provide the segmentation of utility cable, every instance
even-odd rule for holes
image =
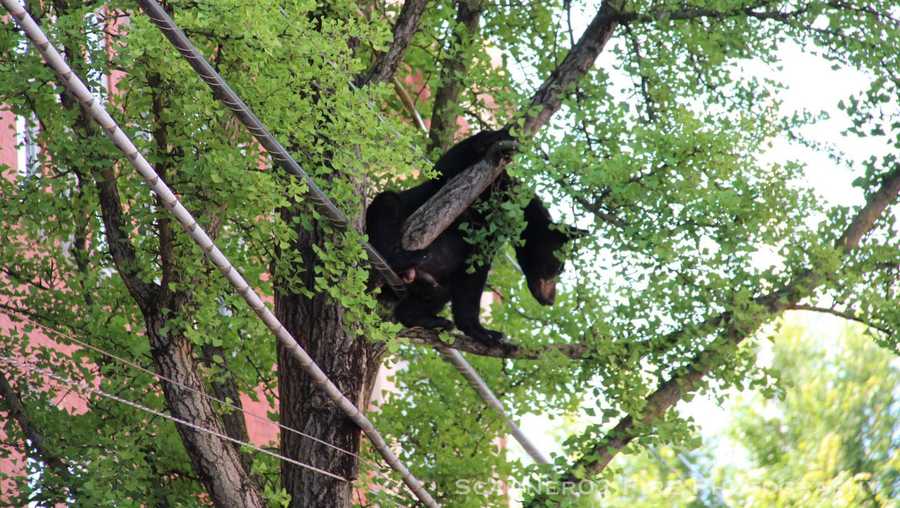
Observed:
[[[224,79],[208,62],[160,5],[154,0],[137,0],[147,16],[188,62],[199,76],[212,90],[215,97],[234,113],[239,120],[282,168],[303,182],[307,186],[309,197],[322,215],[331,223],[345,229],[353,229],[351,222],[341,209],[337,207],[300,166],[240,97],[232,89]],[[405,295],[406,289],[404,283],[372,245],[365,241],[363,246],[369,257],[370,263],[399,297]]]
[[[220,438],[239,445],[248,447],[254,450],[271,456],[294,465],[346,482],[350,481],[340,476],[311,465],[295,460],[245,441],[240,440],[219,432],[150,408],[141,404],[112,394],[84,383],[61,376],[48,369],[36,366],[23,361],[0,355],[0,363],[17,367],[21,369],[31,370],[42,374],[82,393],[92,393],[139,410],[192,428],[198,431],[213,435]]]
[[[439,506],[432,496],[425,490],[422,484],[403,464],[368,418],[335,385],[267,307],[261,298],[219,249],[195,219],[184,207],[172,191],[109,114],[92,95],[90,91],[72,70],[29,14],[16,0],[0,0],[41,54],[45,61],[58,75],[61,83],[101,127],[112,141],[123,153],[158,197],[163,206],[172,213],[187,233],[275,335],[283,347],[298,363],[316,385],[366,434],[373,446],[391,467],[400,475],[407,486],[423,504],[431,508]]]
[[[252,418],[278,427],[283,430],[309,439],[330,448],[361,460],[364,460],[353,452],[339,447],[313,436],[247,410],[237,405],[218,398],[205,392],[153,371],[125,358],[78,339],[72,334],[58,330],[23,316],[17,317],[41,328],[46,332],[56,335],[59,340],[67,341],[95,352],[129,367],[196,394],[202,397],[220,404],[231,409],[236,410]]]
[[[551,463],[543,454],[528,438],[516,424],[507,412],[502,403],[494,394],[472,365],[468,362],[458,350],[445,346],[436,346],[445,359],[455,367],[487,405],[499,413],[514,438],[537,464],[544,465]]]

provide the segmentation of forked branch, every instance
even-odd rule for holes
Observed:
[[[450,225],[502,172],[509,161],[509,152],[516,147],[499,143],[496,149],[504,154],[500,158],[496,150],[483,160],[459,174],[442,187],[440,191],[414,213],[405,223],[403,236],[403,247],[408,250],[418,250],[426,247]],[[520,120],[515,123],[522,126],[521,136],[529,137],[542,127],[559,108],[563,98],[577,81],[586,75],[610,38],[617,24],[612,13],[617,12],[621,5],[621,0],[609,0],[604,2],[589,26],[558,67],[554,69],[532,98],[528,107],[520,113]],[[436,128],[433,122],[432,127],[433,142]]]

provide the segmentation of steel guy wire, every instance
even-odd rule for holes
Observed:
[[[332,444],[313,436],[252,412],[234,404],[221,399],[146,368],[125,358],[78,339],[72,334],[61,331],[24,316],[19,316],[19,318],[40,327],[45,331],[55,334],[62,340],[66,340],[85,348],[89,349],[137,370],[196,394],[209,400],[214,401],[224,406],[241,412],[246,415],[259,421],[278,426],[281,429],[306,438],[361,460],[365,460],[355,453]]]
[[[176,218],[188,235],[200,248],[276,337],[282,346],[297,362],[315,384],[364,432],[373,446],[421,502],[430,508],[435,508],[439,505],[390,447],[384,438],[355,403],[349,400],[303,348],[266,305],[258,294],[216,245],[105,109],[96,99],[48,39],[39,26],[17,0],[0,0],[18,24],[35,45],[45,61],[58,75],[60,82],[110,138],[158,197],[163,206]],[[142,2],[145,8],[155,8],[171,25],[167,35],[186,37],[156,2]],[[186,40],[188,48],[199,56],[194,47]]]
[[[145,412],[192,428],[198,431],[206,433],[239,445],[244,446],[286,462],[345,482],[352,483],[345,478],[312,465],[303,463],[245,441],[234,438],[220,432],[213,430],[153,409],[136,402],[117,396],[83,382],[77,381],[58,375],[49,369],[32,365],[22,360],[17,360],[0,354],[0,363],[40,373],[65,385],[84,392],[89,392]]]

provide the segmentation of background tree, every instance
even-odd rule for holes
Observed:
[[[788,507],[795,506],[852,507],[887,507],[897,498],[900,474],[900,405],[896,388],[900,380],[895,355],[873,344],[862,328],[830,319],[829,324],[845,327],[841,332],[822,334],[823,326],[808,326],[811,320],[789,319],[776,337],[771,367],[780,395],[771,399],[753,391],[728,406],[733,418],[727,429],[695,450],[653,449],[615,461],[616,475],[599,498],[603,506],[703,506]]]
[[[805,505],[886,507],[897,499],[900,486],[900,397],[896,389],[900,384],[900,375],[895,356],[876,346],[858,327],[848,328],[837,344],[819,340],[795,324],[784,331],[776,344],[773,366],[786,389],[783,399],[764,405],[757,400],[737,408],[736,437],[748,447],[753,468],[735,478],[738,504],[749,506],[798,506]]]
[[[878,344],[896,352],[899,245],[895,213],[900,190],[897,52],[900,17],[893,2],[755,0],[495,3],[465,0],[427,3],[175,1],[165,3],[194,42],[345,212],[360,219],[366,199],[385,186],[407,186],[450,141],[461,118],[474,129],[513,124],[523,146],[508,172],[551,204],[557,218],[592,229],[592,239],[580,243],[554,309],[540,308],[526,296],[523,281],[502,251],[489,284],[503,297],[491,310],[492,325],[505,331],[516,346],[488,348],[459,335],[449,337],[456,347],[480,355],[475,364],[514,413],[587,414],[593,423],[572,438],[551,472],[510,459],[498,444],[504,426],[427,344],[438,336],[388,323],[374,298],[358,232],[337,230],[322,221],[304,198],[304,187],[279,172],[130,2],[58,1],[32,4],[31,11],[78,72],[103,96],[119,121],[232,259],[274,302],[279,317],[347,396],[366,408],[375,371],[384,359],[399,366],[396,392],[377,415],[377,424],[403,448],[403,458],[445,506],[481,506],[505,502],[502,488],[475,495],[458,482],[496,478],[566,483],[601,474],[614,455],[627,446],[685,442],[692,430],[670,406],[693,391],[769,384],[744,341],[785,309],[823,305],[871,324]],[[54,350],[28,351],[27,333],[3,332],[2,355],[21,355],[135,401],[236,437],[247,436],[243,420],[214,406],[185,386],[232,399],[261,385],[284,423],[354,453],[361,450],[359,433],[272,344],[272,340],[169,217],[9,24],[0,34],[0,102],[38,127],[39,172],[31,178],[0,182],[3,311],[49,331],[71,335],[140,363],[178,382],[161,383],[85,349],[70,358]],[[26,443],[39,484],[20,478],[21,496],[97,504],[258,506],[282,501],[295,506],[349,506],[354,484],[383,505],[412,503],[403,489],[369,489],[390,480],[376,463],[282,432],[280,451],[355,482],[341,481],[237,450],[231,443],[92,397],[88,413],[72,416],[54,406],[58,388],[4,366],[6,407],[22,417],[6,420],[11,437],[41,436]],[[852,161],[804,130],[821,116],[780,105],[783,85],[748,66],[776,67],[786,46],[817,54],[839,69],[864,71],[869,81],[840,103],[849,118],[844,135],[875,140],[882,150],[865,161]],[[811,193],[798,160],[769,161],[762,155],[778,140],[830,154],[838,166],[856,176],[857,207],[833,206]],[[415,131],[387,82],[396,73],[413,76],[409,91],[433,128],[427,140]],[[491,223],[501,237],[514,236],[522,225],[513,206]],[[530,504],[579,502],[547,490],[529,493]],[[758,252],[773,252],[773,262],[759,262]],[[111,93],[102,76],[116,76]]]

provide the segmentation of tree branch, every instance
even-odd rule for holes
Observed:
[[[406,0],[399,14],[394,26],[394,37],[387,51],[383,53],[378,54],[372,66],[364,73],[355,78],[355,84],[360,87],[370,83],[386,82],[393,77],[412,38],[418,29],[419,22],[426,6],[427,0]]]
[[[690,7],[676,10],[656,9],[646,13],[630,12],[623,12],[609,16],[612,20],[624,24],[635,22],[686,21],[702,18],[715,19],[719,20],[733,17],[742,16],[762,21],[771,20],[782,22],[788,22],[797,17],[809,13],[811,3],[791,11],[768,10],[776,3],[771,0],[762,0],[755,4],[728,10],[718,10],[700,7]],[[892,17],[889,12],[880,12],[872,8],[854,6],[842,1],[831,1],[822,5],[840,11],[842,10],[872,17],[877,22],[888,28],[900,27],[900,19]],[[803,28],[812,29],[809,25]]]
[[[719,364],[719,349],[728,345],[737,346],[751,334],[768,318],[794,306],[820,284],[826,274],[808,270],[801,273],[790,283],[778,291],[756,298],[753,302],[768,311],[748,320],[736,320],[731,312],[726,312],[706,322],[724,326],[719,338],[693,359],[690,364],[661,385],[657,390],[647,397],[644,412],[637,418],[630,415],[621,420],[605,437],[598,441],[578,460],[574,463],[562,477],[561,483],[574,482],[586,475],[596,475],[603,471],[619,451],[640,435],[646,426],[661,416],[688,393],[698,388],[703,378]],[[890,203],[895,201],[900,193],[900,166],[886,176],[880,189],[872,195],[844,232],[836,246],[847,252],[856,248],[861,240],[872,228],[876,220]],[[546,498],[539,495],[528,506],[539,506],[546,502]],[[673,335],[676,340],[690,332],[683,330]]]
[[[431,120],[429,151],[437,149],[443,152],[449,148],[458,129],[456,121],[457,117],[457,104],[462,91],[463,81],[468,65],[468,55],[472,40],[479,35],[479,24],[484,2],[480,0],[458,0],[456,22],[458,26],[454,29],[453,42],[449,49],[449,55],[445,61],[441,71],[440,82],[435,98]]]
[[[98,192],[104,231],[113,261],[127,289],[142,310],[149,311],[155,304],[158,287],[154,284],[141,281],[139,274],[139,265],[134,247],[130,241],[126,232],[124,216],[120,197],[118,191],[115,172],[110,168],[100,170],[95,176],[95,182]]]
[[[221,418],[225,434],[237,441],[250,442],[243,406],[236,380],[229,370],[227,355],[222,347],[209,344],[204,344],[201,349],[202,357],[202,363],[209,369],[214,369],[217,362],[216,357],[221,364],[222,373],[217,377],[213,376],[209,384],[213,396],[232,405],[234,407],[223,407]],[[232,443],[240,457],[241,463],[246,474],[250,475],[253,462],[253,455],[243,450],[241,446],[236,443]]]
[[[842,235],[838,243],[846,251],[855,249],[861,240],[872,228],[876,220],[883,212],[897,197],[900,192],[900,165],[896,165],[894,169],[884,176],[881,187],[867,201],[865,205]]]
[[[5,372],[0,371],[0,395],[6,407],[9,418],[17,423],[27,441],[26,446],[32,450],[34,454],[58,475],[62,479],[67,480],[71,478],[67,464],[62,458],[48,449],[45,439],[28,415],[19,395],[8,381]],[[65,494],[58,497],[66,498]]]
[[[509,161],[509,155],[517,148],[517,142],[502,141],[495,144],[482,160],[451,179],[421,207],[411,214],[404,224],[402,247],[407,250],[417,250],[426,248],[436,238],[455,222],[461,213],[471,206],[481,193],[486,190],[505,168]]]
[[[654,123],[656,119],[655,103],[650,93],[649,77],[644,73],[644,59],[641,50],[639,41],[631,26],[626,24],[624,27],[627,37],[631,46],[631,50],[634,56],[638,75],[640,79],[640,91],[645,103],[647,118],[649,122]]]
[[[161,76],[157,73],[150,73],[147,77],[148,83],[153,91],[151,103],[151,110],[154,121],[153,137],[155,150],[159,161],[156,166],[158,175],[164,181],[168,181],[169,170],[173,163],[174,154],[170,152],[169,145],[168,126],[165,119],[164,112],[166,106]],[[167,300],[172,297],[170,290],[171,284],[176,281],[175,241],[171,221],[159,197],[155,196],[159,214],[157,218],[157,226],[159,242],[159,257],[162,275],[159,286],[159,291],[163,306],[167,305]]]
[[[504,169],[508,159],[497,157],[497,152],[493,150],[485,159],[466,169],[441,188],[439,192],[409,217],[404,225],[403,248],[413,250],[424,248],[454,222],[462,211],[469,207],[486,188]],[[611,36],[616,25],[611,14],[618,10],[621,0],[606,0],[587,29],[559,66],[553,70],[550,76],[533,96],[529,107],[521,114],[525,136],[530,136],[546,123],[553,114],[559,109],[563,95],[568,92],[572,85],[587,73]],[[440,97],[440,91],[435,103],[431,129],[432,143],[439,147],[440,128],[435,122],[440,118],[438,114]],[[501,142],[495,147],[498,151],[505,149]],[[463,6],[461,2],[460,7],[462,13]]]
[[[614,13],[610,15],[611,19],[619,23],[673,21],[687,21],[700,18],[721,19],[738,16],[744,16],[760,20],[768,20],[787,21],[796,16],[807,13],[808,7],[786,12],[764,10],[760,11],[756,9],[767,7],[772,4],[772,0],[764,0],[754,5],[744,6],[729,10],[719,10],[697,7],[692,7],[676,10],[657,9],[649,13],[627,12]]]
[[[830,314],[848,320],[857,322],[885,334],[889,336],[894,335],[891,331],[885,328],[876,326],[870,323],[853,313],[832,308],[820,307],[812,305],[797,304],[789,306],[789,310],[807,311],[821,313]]]
[[[566,344],[555,344],[539,347],[525,347],[509,343],[489,345],[459,333],[450,333],[453,341],[448,343],[441,340],[439,332],[419,327],[404,329],[398,336],[423,344],[439,348],[449,347],[457,350],[488,357],[535,360],[552,353],[556,353],[572,359],[582,359],[589,358],[591,354],[590,348],[585,344],[576,343]]]
[[[417,127],[427,135],[428,133],[428,129],[417,109],[414,102],[400,81],[395,75],[392,79],[395,91],[410,116],[414,121]]]
[[[530,136],[539,130],[560,107],[563,96],[570,90],[571,86],[588,72],[612,35],[619,21],[616,16],[624,2],[620,0],[606,0],[577,43],[571,49],[561,64],[553,70],[548,78],[533,95],[529,105],[523,114],[523,135]]]

